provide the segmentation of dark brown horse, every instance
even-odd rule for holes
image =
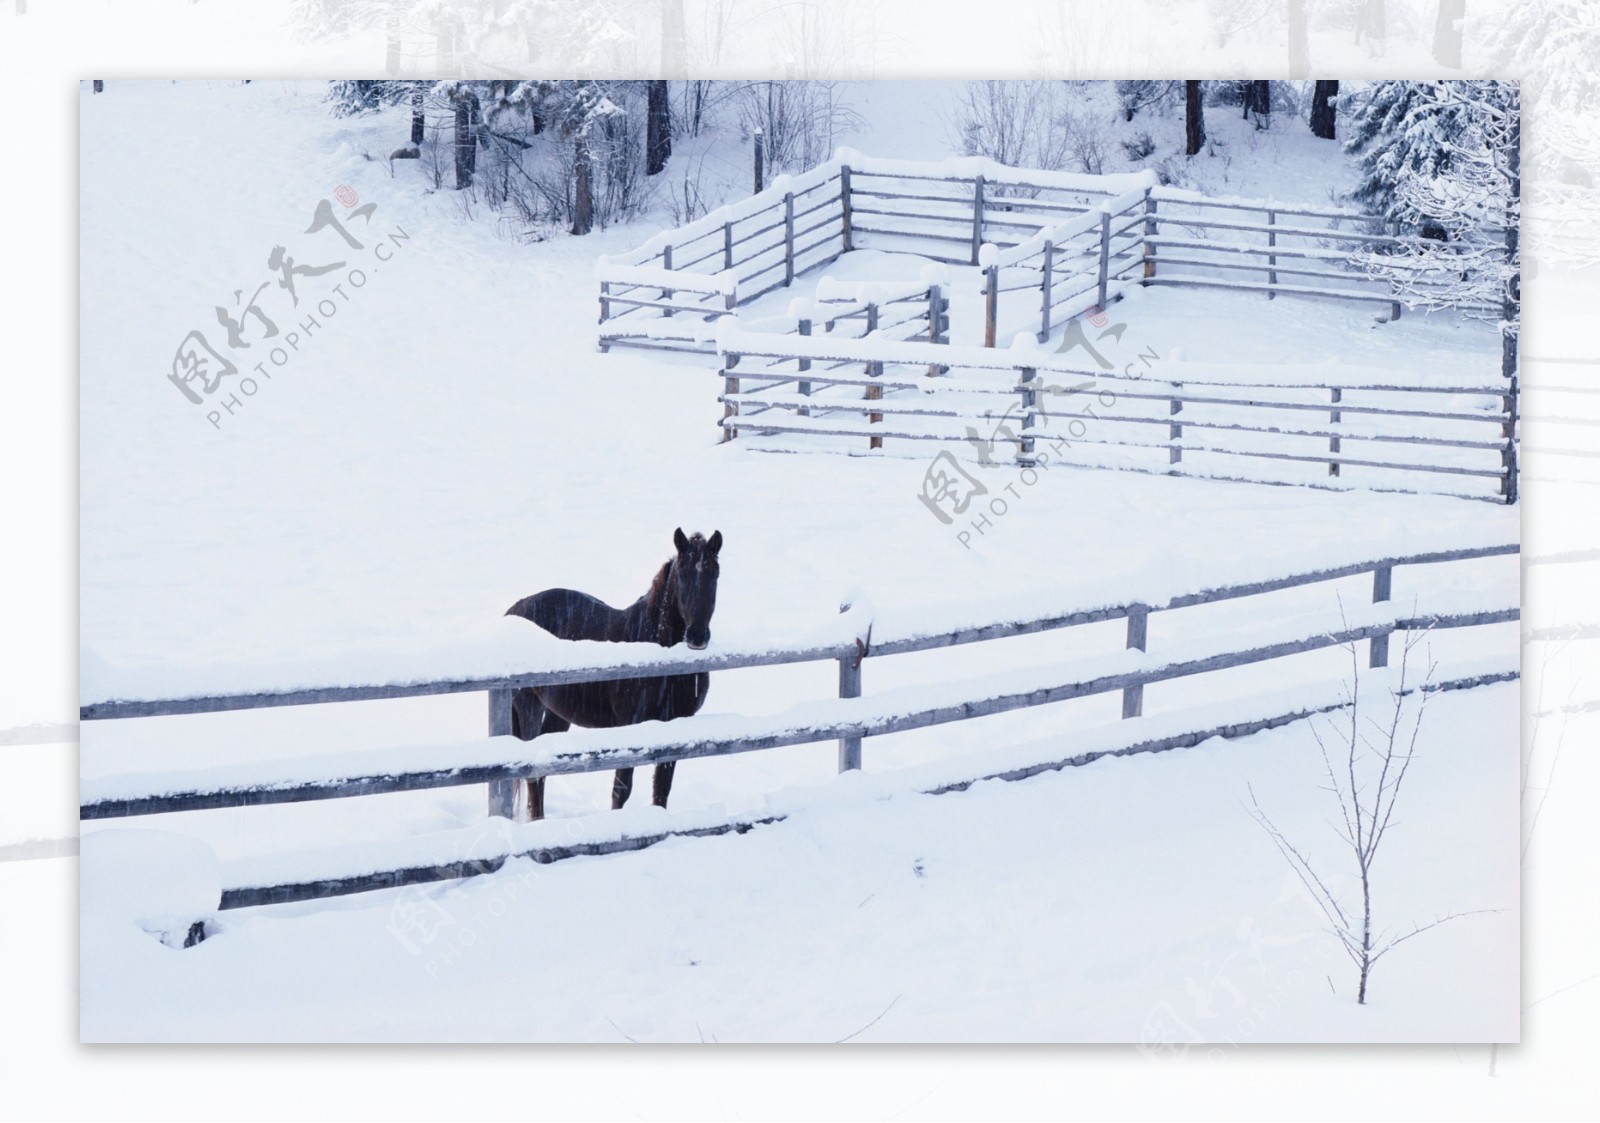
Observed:
[[[588,594],[563,588],[545,590],[516,602],[506,614],[524,617],[562,639],[660,644],[666,648],[684,642],[694,651],[706,648],[715,604],[722,534],[685,536],[681,528],[674,535],[676,554],[659,569],[648,591],[627,609],[616,609]],[[710,675],[697,673],[518,689],[513,692],[512,733],[527,741],[543,733],[565,731],[571,726],[606,728],[693,715],[704,705]],[[657,764],[653,784],[653,804],[666,807],[676,762]],[[632,793],[633,768],[615,772],[611,808],[620,809]],[[544,778],[528,782],[529,817],[543,818]]]

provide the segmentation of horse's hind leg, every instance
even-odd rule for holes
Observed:
[[[535,690],[530,688],[519,688],[512,693],[512,734],[522,740],[529,741],[544,733],[565,731],[570,724],[545,707]],[[544,777],[515,781],[513,791],[513,807],[517,809],[516,818],[520,821],[536,821],[544,818]]]
[[[656,807],[666,808],[673,779],[676,761],[668,761],[657,765],[654,771],[652,801]]]
[[[625,805],[631,794],[634,770],[632,767],[615,770],[612,792],[612,810],[619,810]]]
[[[539,776],[526,781],[527,799],[530,821],[542,820],[545,815],[545,777]],[[537,731],[538,735],[568,731],[570,722],[546,708]]]

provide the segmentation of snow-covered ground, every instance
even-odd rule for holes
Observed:
[[[124,673],[183,689],[183,667],[356,663],[374,651],[430,652],[478,635],[521,595],[565,584],[626,605],[669,555],[673,527],[725,534],[714,640],[783,641],[833,618],[848,591],[862,589],[886,620],[932,620],[993,605],[1108,603],[1418,550],[1516,540],[1517,510],[1444,498],[1273,487],[1055,469],[982,534],[964,543],[917,500],[926,458],[765,454],[718,442],[719,380],[705,358],[594,350],[594,259],[647,237],[650,223],[524,246],[486,216],[465,222],[453,192],[428,193],[418,167],[367,158],[392,147],[402,118],[331,119],[317,85],[141,83],[83,99],[81,621],[86,683]],[[1502,684],[1434,703],[1383,900],[1395,925],[1486,907],[1406,945],[1380,967],[1369,1009],[1353,1005],[1347,964],[1317,958],[1319,922],[1286,886],[1283,862],[1240,805],[1248,783],[1287,831],[1314,837],[1327,810],[1308,726],[947,795],[853,798],[824,745],[682,766],[669,814],[632,806],[623,821],[752,809],[797,786],[821,793],[787,821],[740,837],[675,841],[640,854],[511,868],[469,885],[227,916],[218,937],[185,952],[85,931],[83,1033],[88,1038],[825,1039],[1136,1040],[1171,1017],[1205,1040],[1513,1040],[1517,1034],[1516,687]],[[1191,362],[1359,362],[1421,372],[1493,371],[1499,344],[1482,329],[1421,316],[1381,325],[1363,308],[1154,290],[1125,305],[1131,335]],[[83,775],[300,757],[480,735],[483,697],[460,697],[84,725]],[[225,861],[341,843],[406,839],[482,822],[482,790],[163,817],[144,824],[201,837]],[[240,403],[211,422],[164,377],[171,353],[192,328],[221,338],[216,312],[276,278],[266,261],[279,245],[304,266],[346,261],[337,274],[298,277],[299,306],[272,283],[259,298],[281,338],[244,324],[261,369],[224,380]],[[1060,742],[1117,712],[1109,697],[868,741],[866,769],[884,772],[1031,742]],[[867,692],[1120,650],[1121,626],[1106,626],[867,665]],[[1156,622],[1150,649],[1364,601],[1360,580]],[[1347,674],[1336,651],[1147,691],[1146,713]],[[765,714],[834,691],[830,665],[720,673],[706,711]],[[872,127],[845,142],[897,156],[945,152],[927,89],[863,93]],[[1490,561],[1396,578],[1395,600],[1517,602],[1517,565]],[[1324,203],[1328,179],[1287,147],[1213,188]],[[1516,663],[1514,627],[1439,637],[1441,655]],[[551,781],[553,819],[599,810],[608,776]],[[360,249],[312,225],[317,206],[344,186],[375,207],[366,223],[336,203]],[[410,946],[393,931],[397,905],[419,909],[438,931]]]

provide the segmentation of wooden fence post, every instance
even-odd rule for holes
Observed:
[[[794,198],[792,192],[786,192],[784,197],[785,263],[785,286],[792,285],[794,274]]]
[[[1149,611],[1148,607],[1143,605],[1130,606],[1127,621],[1126,649],[1143,651],[1147,650],[1147,627]],[[1122,703],[1122,717],[1125,719],[1142,716],[1143,684],[1124,687]]]
[[[732,232],[732,221],[723,223],[723,246],[724,270],[731,270],[733,266],[733,250],[734,246]]]
[[[1269,300],[1275,299],[1277,280],[1276,264],[1277,254],[1269,254],[1268,261],[1268,296]],[[1276,211],[1269,208],[1266,213],[1268,227],[1275,227]],[[1268,229],[1268,247],[1276,247],[1276,229]]]
[[[1100,224],[1100,247],[1098,269],[1098,304],[1103,309],[1108,305],[1108,284],[1109,250],[1111,215],[1102,210]]]
[[[877,330],[879,318],[879,308],[876,302],[868,302],[866,306],[867,337]],[[883,362],[873,361],[866,364],[866,373],[869,378],[881,378],[883,374]],[[865,400],[881,400],[883,389],[881,382],[866,387]],[[882,449],[882,436],[871,436],[869,440],[869,449]],[[868,416],[869,424],[883,422],[882,413],[873,413]]]
[[[1503,397],[1505,416],[1502,431],[1505,442],[1502,449],[1502,461],[1503,475],[1501,483],[1501,492],[1507,504],[1517,503],[1519,487],[1517,475],[1518,469],[1515,437],[1519,397],[1519,376],[1513,372],[1509,381],[1509,390]]]
[[[984,290],[985,308],[985,320],[984,347],[989,348],[996,347],[998,291],[998,279],[999,269],[998,265],[991,265],[985,271],[985,286]]]
[[[1145,240],[1143,250],[1144,263],[1143,276],[1146,280],[1156,277],[1156,246],[1153,241],[1157,234],[1157,202],[1150,188],[1147,187],[1144,201],[1145,216],[1144,229]]]
[[[738,354],[728,354],[726,364],[723,370],[725,397],[738,394],[740,390],[740,379],[731,373],[739,360]],[[739,412],[737,402],[725,401],[724,421],[737,417]],[[734,440],[737,434],[737,428],[723,425],[722,444]]]
[[[1374,569],[1374,576],[1372,602],[1376,604],[1390,601],[1391,595],[1392,566],[1381,566]],[[1369,666],[1375,668],[1388,666],[1389,632],[1372,636],[1369,642]]]
[[[981,174],[975,177],[974,198],[974,208],[971,250],[971,264],[976,267],[979,263],[983,229],[984,201],[984,178]]]
[[[1341,450],[1341,438],[1337,435],[1330,437],[1329,445],[1331,453],[1338,454]],[[1341,466],[1339,460],[1335,459],[1328,465],[1328,475],[1338,477],[1341,473]],[[1331,401],[1336,404],[1342,402],[1342,388],[1331,388]],[[1342,411],[1335,409],[1330,412],[1330,424],[1338,425],[1342,418]]]
[[[948,303],[939,284],[931,284],[928,291],[929,342],[936,344],[947,342],[943,334],[948,327],[946,314]],[[948,368],[932,363],[927,366],[925,377],[936,377],[946,372]]]
[[[851,189],[851,168],[847,165],[841,165],[841,172],[842,235],[843,239],[842,248],[843,252],[849,252],[853,250],[852,202]]]
[[[610,316],[610,302],[608,298],[610,291],[610,281],[600,281],[600,310],[599,323],[604,324]]]
[[[803,318],[798,321],[797,328],[798,334],[802,337],[809,337],[812,333],[812,320],[808,318]],[[799,394],[809,397],[812,392],[812,383],[806,379],[798,382]],[[810,358],[800,358],[798,362],[798,370],[802,372],[810,371],[812,364]],[[810,416],[809,406],[803,406],[797,411],[800,416]]]
[[[668,244],[663,247],[661,255],[663,269],[671,271],[672,267],[672,246]],[[661,294],[662,301],[670,301],[674,290],[668,289],[662,289]],[[663,315],[670,318],[674,311],[670,308],[663,309]]]
[[[838,660],[839,676],[839,698],[844,699],[860,698],[862,683],[861,665],[863,652],[859,646],[857,651],[842,657]],[[861,769],[862,745],[860,736],[847,735],[838,740],[838,769],[840,773]],[[841,604],[841,612],[849,611],[851,604]]]
[[[758,127],[755,131],[753,141],[754,175],[754,193],[759,194],[764,188],[764,138],[763,131]]]
[[[1048,341],[1052,328],[1052,294],[1055,246],[1052,241],[1046,239],[1043,252],[1043,269],[1041,309],[1041,325],[1037,340],[1042,343]]]
[[[1172,442],[1169,447],[1169,464],[1178,464],[1182,458],[1182,447],[1176,443],[1182,438],[1182,424],[1175,420],[1169,423],[1169,441]],[[1169,416],[1175,417],[1182,412],[1183,400],[1175,395],[1170,401]],[[1173,386],[1176,394],[1181,393],[1182,384],[1174,382]]]
[[[506,736],[512,733],[512,690],[504,688],[495,688],[488,691],[488,735],[493,736]],[[503,780],[491,782],[488,786],[488,815],[512,819],[515,813],[515,796],[517,781]]]
[[[1037,368],[1021,368],[1018,388],[1022,407],[1022,434],[1016,459],[1019,467],[1028,468],[1035,467],[1037,462],[1034,455],[1035,445],[1031,432],[1035,427],[1035,409],[1038,395],[1032,384],[1036,378]]]

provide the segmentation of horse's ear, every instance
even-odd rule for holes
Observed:
[[[723,539],[720,530],[716,530],[708,541],[708,546],[711,552],[716,553],[720,551],[723,543]]]
[[[674,538],[674,542],[676,549],[680,552],[687,550],[689,543],[681,527],[675,529]]]

